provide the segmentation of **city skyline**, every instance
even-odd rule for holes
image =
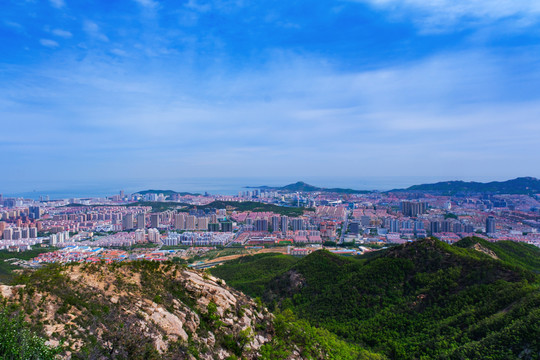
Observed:
[[[523,176],[540,176],[532,166],[540,160],[538,151],[540,96],[538,41],[540,6],[528,2],[442,1],[432,4],[415,1],[337,1],[318,3],[303,1],[291,4],[233,1],[151,1],[97,2],[91,6],[68,0],[43,1],[8,1],[0,19],[0,43],[5,53],[0,62],[0,110],[4,175],[0,187],[15,192],[66,186],[76,183],[119,184],[133,181],[153,187],[156,179],[220,178],[285,175],[291,182],[324,176],[348,178],[406,176],[435,177],[439,180],[502,180]]]

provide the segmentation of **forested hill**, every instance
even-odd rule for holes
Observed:
[[[399,191],[407,191],[432,192],[451,195],[451,194],[462,193],[481,193],[504,194],[533,194],[540,193],[540,180],[533,177],[521,177],[514,179],[500,182],[496,181],[486,183],[457,181],[448,181],[431,184],[414,185],[406,189],[393,190],[394,192]]]
[[[449,358],[536,359],[540,357],[540,319],[539,266],[540,250],[527,245],[507,242],[491,243],[475,238],[463,240],[452,247],[432,238],[388,249],[368,258],[350,258],[337,256],[326,251],[318,251],[298,261],[282,261],[284,268],[271,270],[274,276],[263,285],[257,283],[252,286],[228,270],[227,265],[215,270],[215,275],[231,280],[230,284],[242,283],[244,291],[253,296],[260,296],[272,309],[288,309],[312,325],[323,328],[350,342],[396,359]],[[254,258],[243,265],[255,271],[261,267],[268,267],[269,260]]]

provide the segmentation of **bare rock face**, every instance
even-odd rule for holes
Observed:
[[[121,358],[172,359],[194,358],[205,359],[225,359],[232,356],[254,359],[258,357],[258,350],[272,338],[272,317],[265,309],[259,308],[249,297],[224,285],[221,281],[203,272],[187,269],[171,263],[130,262],[123,264],[92,264],[49,267],[30,274],[26,284],[15,287],[0,285],[0,294],[7,302],[18,305],[28,321],[46,337],[51,345],[64,344],[63,358],[87,358],[98,359]]]

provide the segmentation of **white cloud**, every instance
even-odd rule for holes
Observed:
[[[56,41],[48,39],[40,39],[41,46],[42,45],[46,47],[53,48],[55,48],[59,46],[59,45]]]
[[[64,38],[70,38],[72,37],[72,33],[68,31],[60,29],[55,29],[51,31],[53,32],[52,33],[57,36]]]
[[[446,31],[456,27],[461,27],[467,24],[479,24],[505,19],[512,21],[514,25],[520,27],[527,26],[538,21],[540,17],[540,2],[535,0],[351,0],[357,2],[363,2],[388,11],[390,15],[399,18],[406,17],[421,26],[424,31],[429,32]],[[407,11],[413,11],[412,15]]]
[[[155,8],[160,4],[156,1],[150,0],[133,0],[136,2],[140,5],[149,8]]]
[[[65,6],[65,4],[64,0],[49,0],[52,6],[59,9]]]
[[[93,38],[103,41],[108,42],[109,40],[107,36],[101,32],[100,27],[94,22],[87,20],[86,19],[83,23],[83,29],[87,34]]]

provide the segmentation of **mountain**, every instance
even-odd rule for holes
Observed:
[[[272,317],[265,309],[243,294],[224,285],[222,281],[204,273],[186,269],[172,263],[163,264],[143,261],[136,261],[118,264],[54,265],[21,276],[16,286],[0,285],[0,324],[7,319],[7,313],[13,319],[21,315],[30,327],[24,331],[31,331],[45,339],[53,351],[59,351],[62,358],[84,359],[171,359],[258,358],[261,347],[272,339]],[[0,358],[12,358],[7,356],[4,343],[0,343]],[[0,339],[12,336],[0,328]],[[12,321],[15,327],[21,327],[17,321]],[[13,358],[30,359],[22,356]],[[37,349],[41,346],[37,340]]]
[[[261,186],[251,187],[246,188],[254,188],[261,189],[278,191],[297,192],[329,192],[347,194],[357,194],[368,193],[371,191],[349,189],[339,188],[323,188],[314,186],[301,181],[295,183],[280,187]]]
[[[145,190],[139,191],[133,194],[147,195],[145,194],[162,194],[167,197],[177,194],[181,196],[192,195],[200,195],[187,192],[178,192],[171,190],[155,190],[151,189],[149,190]]]
[[[404,192],[409,191],[442,193],[443,194],[470,193],[514,194],[531,194],[540,193],[540,180],[533,177],[520,177],[515,179],[499,182],[495,181],[486,183],[475,182],[453,181],[440,182],[432,184],[415,185],[406,189],[394,190],[394,192],[399,191]]]
[[[325,329],[339,338],[393,359],[415,359],[419,358],[442,359],[481,358],[506,359],[534,359],[540,357],[540,284],[539,271],[540,249],[522,244],[505,242],[492,243],[476,238],[468,238],[452,246],[433,239],[427,239],[377,252],[368,257],[352,258],[338,256],[326,251],[317,251],[298,261],[284,264],[282,269],[270,269],[274,276],[263,284],[244,281],[228,269],[226,264],[216,269],[215,273],[243,286],[244,291],[252,296],[259,296],[274,311],[288,311],[317,328]],[[269,259],[253,259],[248,265],[254,272],[268,267]]]

